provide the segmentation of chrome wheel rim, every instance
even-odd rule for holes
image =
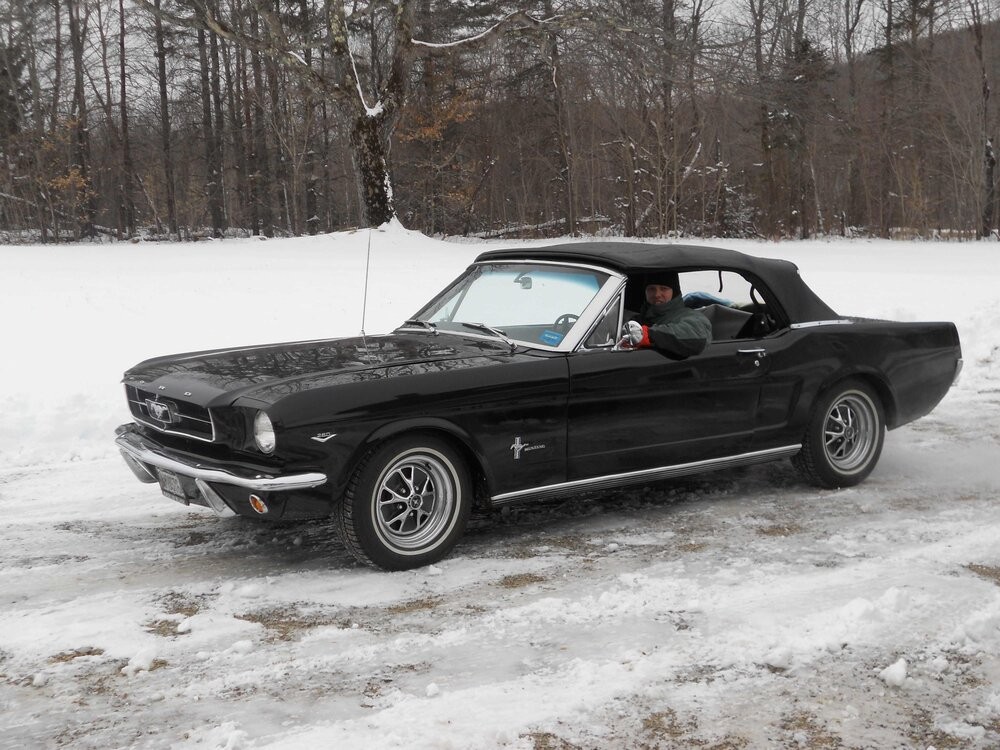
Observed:
[[[852,473],[863,469],[869,460],[877,441],[879,421],[875,406],[867,396],[860,392],[848,392],[840,396],[831,407],[824,423],[824,448],[827,459],[834,468],[843,473]]]
[[[375,530],[386,544],[401,552],[415,552],[424,551],[446,536],[456,517],[455,510],[457,502],[457,482],[454,468],[444,456],[428,449],[422,449],[396,458],[380,475],[373,497],[372,511]]]

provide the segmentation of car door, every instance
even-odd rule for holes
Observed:
[[[703,353],[678,362],[653,349],[615,351],[609,348],[579,351],[569,358],[570,393],[568,409],[568,479],[573,480],[674,465],[739,454],[750,450],[762,380],[768,368],[768,360],[754,340],[728,340],[710,344]]]
[[[641,293],[642,278],[631,280],[581,347],[569,357],[570,396],[567,411],[567,471],[569,480],[589,478],[671,466],[736,455],[752,450],[762,386],[772,364],[760,339],[748,338],[743,326],[752,315],[736,306],[720,311],[726,300],[706,292],[710,289],[733,295],[738,301],[753,302],[753,282],[732,273],[714,269],[681,274],[682,286],[690,292],[684,299],[692,305],[703,305],[698,309],[712,322],[713,340],[701,354],[678,361],[655,349],[616,350],[608,331],[616,332]]]

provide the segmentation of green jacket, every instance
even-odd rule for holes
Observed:
[[[678,358],[685,358],[703,351],[711,341],[712,330],[710,321],[702,314],[685,306],[682,298],[678,296],[666,303],[659,305],[644,305],[642,310],[635,320],[648,328],[648,337],[653,347]]]

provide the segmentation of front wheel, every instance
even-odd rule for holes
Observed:
[[[815,408],[803,442],[802,451],[793,460],[796,466],[811,483],[827,488],[852,487],[864,480],[872,471],[878,460],[883,446],[885,430],[884,410],[879,398],[870,386],[859,380],[849,380],[838,384],[821,397]]]
[[[390,570],[405,570],[437,562],[450,551],[463,533],[471,510],[472,492],[469,471],[463,459],[449,444],[435,437],[414,435],[390,440],[373,449],[359,464],[335,513],[335,521],[346,548],[361,562]]]

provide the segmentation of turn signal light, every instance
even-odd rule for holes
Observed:
[[[259,514],[265,514],[268,512],[268,508],[265,502],[258,496],[252,493],[249,497],[249,502],[254,511],[255,511]]]

